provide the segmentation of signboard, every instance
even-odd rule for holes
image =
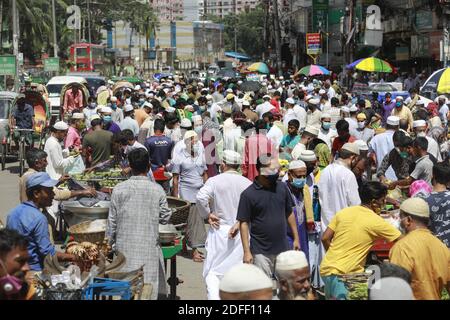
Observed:
[[[24,57],[23,53],[19,53],[18,58],[18,62],[21,67],[24,63]]]
[[[306,36],[306,42],[307,54],[310,55],[317,55],[321,54],[321,38],[320,33],[307,33]]]
[[[259,74],[255,73],[251,73],[246,75],[246,80],[249,81],[259,81],[260,79],[260,78]]]
[[[396,47],[396,60],[399,61],[405,61],[409,60],[409,48],[407,47]]]
[[[15,76],[16,74],[16,57],[12,55],[2,55],[4,56],[0,56],[0,75],[5,76]]]
[[[44,70],[48,72],[58,72],[59,70],[59,58],[48,58],[44,60]]]
[[[429,46],[430,38],[427,36],[412,35],[414,36],[411,36],[411,58],[424,57],[428,57],[429,55]]]
[[[327,30],[328,11],[329,9],[329,0],[313,0],[313,14],[312,12],[313,29],[314,31]]]
[[[422,30],[428,29],[433,29],[433,15],[432,11],[420,10],[416,12],[415,24],[417,28],[417,29]]]

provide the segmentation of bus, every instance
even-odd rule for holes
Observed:
[[[84,43],[70,45],[70,59],[73,63],[70,69],[70,72],[82,72],[86,73],[97,72],[104,76],[109,77],[115,74],[116,50],[107,48],[103,45]]]

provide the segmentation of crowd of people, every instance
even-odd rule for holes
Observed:
[[[70,262],[74,257],[56,251],[46,224],[57,217],[58,201],[80,196],[96,196],[96,190],[72,191],[62,190],[58,187],[75,165],[90,171],[109,166],[119,166],[129,179],[113,189],[106,235],[112,245],[127,257],[126,270],[133,270],[144,264],[145,283],[153,287],[145,298],[154,299],[166,292],[164,264],[158,239],[158,224],[168,224],[171,215],[166,196],[178,197],[191,204],[185,237],[194,261],[203,264],[203,275],[209,299],[252,299],[311,300],[323,295],[328,299],[347,299],[349,293],[341,276],[364,272],[369,252],[379,238],[394,243],[387,262],[380,262],[381,276],[368,295],[372,299],[440,299],[444,290],[450,288],[450,144],[448,140],[449,100],[443,95],[427,105],[414,87],[410,88],[410,98],[392,97],[389,93],[381,99],[376,93],[369,98],[346,92],[339,82],[301,77],[264,79],[256,92],[243,90],[245,82],[229,79],[205,83],[169,77],[122,90],[110,95],[105,105],[99,105],[92,96],[84,107],[81,100],[66,98],[62,113],[69,122],[60,121],[55,123],[43,150],[31,149],[26,156],[30,170],[20,180],[21,204],[9,214],[5,231],[0,231],[0,275],[21,280],[26,267],[31,272],[42,272],[44,258],[49,254]],[[385,219],[387,204],[400,211],[396,226]]]

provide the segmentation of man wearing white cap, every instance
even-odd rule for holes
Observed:
[[[396,101],[395,108],[391,111],[391,116],[396,116],[400,118],[400,120],[404,120],[408,122],[408,129],[411,129],[413,126],[413,121],[414,121],[411,110],[408,108],[404,106],[404,99],[400,96],[396,97]]]
[[[438,108],[441,120],[444,126],[447,126],[448,121],[449,109],[448,102],[450,101],[443,95],[442,95],[438,97]]]
[[[376,161],[377,171],[381,166],[382,162],[385,156],[391,152],[394,148],[393,136],[395,132],[399,129],[400,119],[395,116],[391,116],[387,119],[386,126],[386,132],[377,135],[373,137],[369,144],[370,153],[372,154],[372,158]],[[394,170],[390,166],[385,175],[388,180],[395,181],[397,180]]]
[[[138,123],[134,118],[134,107],[129,104],[124,106],[124,119],[120,124],[121,131],[127,129],[131,130],[136,137],[139,135],[139,127]]]
[[[322,113],[321,116],[321,126],[319,131],[318,138],[319,139],[325,142],[330,150],[331,150],[333,140],[338,136],[337,131],[331,128],[332,126],[331,120],[331,115],[327,113]]]
[[[117,97],[113,96],[110,99],[108,106],[110,106],[112,113],[111,112],[112,121],[116,123],[119,123],[123,120],[124,116],[123,111],[120,107],[119,109],[117,104],[118,100]]]
[[[315,99],[311,99],[308,101],[307,122],[307,126],[313,126],[317,128],[320,128],[321,124],[321,120],[320,120],[322,112],[319,109],[320,101],[321,100],[313,98]]]
[[[250,186],[252,182],[237,172],[241,164],[241,157],[239,153],[231,150],[225,150],[223,153],[223,162],[221,165],[221,174],[207,180],[204,185],[197,194],[197,203],[198,211],[201,217],[208,220],[210,227],[207,237],[206,246],[207,255],[204,266],[203,275],[206,283],[209,300],[219,300],[219,283],[225,273],[232,267],[242,263],[243,257],[243,252],[239,230],[239,224],[236,219],[239,202],[241,193]]]
[[[327,227],[331,220],[338,211],[350,206],[359,205],[361,201],[357,192],[358,186],[356,178],[351,169],[353,164],[356,164],[356,160],[360,153],[358,145],[351,143],[346,143],[339,151],[339,158],[322,171],[320,181],[318,185],[320,201],[322,209],[322,223],[323,231]]]
[[[431,137],[427,136],[428,128],[428,126],[425,120],[417,120],[413,122],[413,129],[416,135],[416,137],[424,137],[427,139],[428,143],[428,150],[427,150],[432,156],[436,158],[438,162],[442,162],[442,157],[441,155],[440,148],[436,140]]]
[[[400,207],[400,219],[401,228],[406,232],[406,236],[399,240],[392,248],[390,252],[390,262],[400,266],[411,272],[412,278],[412,287],[414,295],[417,300],[440,300],[443,289],[450,290],[450,251],[439,239],[432,234],[428,228],[430,216],[429,205],[422,198],[411,198],[404,201]]]
[[[271,98],[269,95],[264,95],[263,98],[264,102],[261,104],[257,106],[255,110],[258,115],[260,119],[262,119],[264,114],[271,111],[273,109],[275,109],[274,104],[273,106],[270,102]]]
[[[307,147],[312,141],[318,137],[319,133],[319,129],[313,126],[308,125],[302,135],[299,143],[296,145],[291,154],[293,159],[296,160],[299,158],[301,152],[307,149]]]
[[[69,126],[67,135],[65,139],[65,144],[64,142],[65,149],[74,149],[78,151],[81,149],[81,138],[80,133],[84,130],[85,126],[84,121],[84,114],[82,113],[73,113],[70,122],[70,126]]]
[[[314,298],[311,291],[310,272],[307,258],[304,252],[300,251],[287,251],[277,255],[275,266],[275,270],[278,286],[278,296],[279,300],[313,300]]]
[[[48,164],[46,170],[52,179],[58,180],[66,173],[65,171],[68,167],[74,163],[75,159],[74,157],[70,156],[66,158],[63,155],[63,151],[61,146],[61,142],[63,142],[67,134],[69,127],[65,122],[60,121],[55,123],[51,128],[51,136],[47,140],[45,144],[44,150],[47,154],[47,160]],[[65,154],[68,154],[68,150],[65,150]]]
[[[220,282],[220,300],[272,300],[273,286],[272,280],[259,268],[250,264],[240,264],[232,268],[225,274]]]
[[[99,106],[99,113],[103,122],[102,125],[105,130],[109,131],[114,134],[118,134],[121,130],[120,125],[115,122],[112,119],[112,110],[110,107],[104,106]],[[92,115],[90,119],[91,122],[92,120]]]

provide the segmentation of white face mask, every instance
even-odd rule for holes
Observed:
[[[365,128],[365,122],[358,122],[358,128],[361,129]]]

